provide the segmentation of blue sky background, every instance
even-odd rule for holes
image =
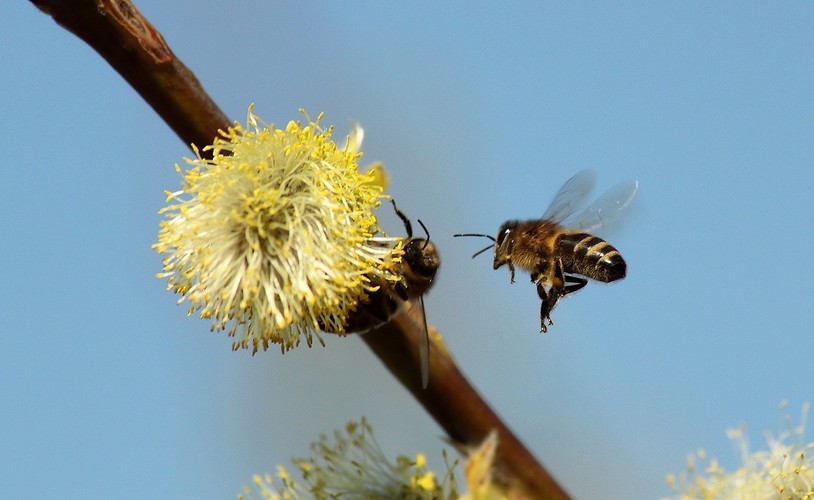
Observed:
[[[391,193],[408,216],[425,221],[444,258],[437,285],[427,299],[428,314],[475,385],[564,486],[577,498],[652,498],[669,493],[663,475],[683,471],[686,454],[703,447],[730,469],[737,461],[724,429],[746,422],[755,448],[763,445],[762,430],[780,430],[778,403],[787,398],[792,415],[813,398],[814,193],[814,4],[721,2],[517,3],[414,3],[385,7],[378,2],[323,5],[282,2],[152,2],[137,3],[230,117],[243,121],[249,102],[266,121],[280,124],[299,117],[298,108],[325,113],[340,139],[354,120],[366,127],[365,160],[384,160],[391,174]],[[358,338],[328,338],[328,347],[258,354],[230,351],[230,340],[184,310],[155,277],[161,258],[152,251],[165,191],[180,185],[172,166],[190,152],[131,88],[93,51],[26,2],[3,2],[0,38],[0,133],[6,142],[0,196],[0,305],[2,344],[0,351],[0,498],[233,498],[254,473],[272,471],[293,456],[305,456],[316,437],[365,414],[388,455],[424,452],[439,466],[442,432],[396,383]],[[490,257],[470,258],[483,242],[451,238],[458,231],[494,232],[505,219],[539,217],[562,182],[583,167],[597,170],[600,189],[627,179],[640,180],[639,196],[609,238],[629,263],[629,278],[613,285],[592,284],[557,307],[549,334],[539,335],[538,297],[525,278],[510,286],[507,270],[492,271]],[[403,230],[387,209],[382,222],[394,234]]]

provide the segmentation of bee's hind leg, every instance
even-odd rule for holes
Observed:
[[[583,278],[577,276],[569,275],[564,275],[564,287],[561,294],[563,296],[567,294],[575,292],[581,289],[587,284],[587,280]]]

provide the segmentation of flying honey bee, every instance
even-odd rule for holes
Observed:
[[[422,387],[427,388],[429,373],[429,335],[424,307],[423,296],[432,286],[440,264],[440,258],[436,245],[431,241],[426,227],[419,219],[418,222],[425,231],[426,238],[413,237],[412,225],[407,217],[397,207],[395,202],[391,200],[394,210],[404,224],[407,235],[404,245],[404,252],[397,274],[403,278],[395,283],[376,278],[374,284],[380,286],[378,290],[368,295],[367,302],[360,304],[344,324],[347,333],[364,333],[383,325],[405,309],[409,301],[418,299],[422,312],[425,334],[424,342],[420,344],[420,355]],[[389,245],[395,244],[395,238],[372,238],[370,242],[374,244]]]
[[[546,332],[548,325],[554,325],[549,315],[561,298],[582,288],[589,282],[586,278],[607,283],[623,279],[626,275],[626,263],[618,250],[606,241],[589,233],[603,225],[615,220],[637,193],[638,181],[623,182],[610,189],[584,210],[578,211],[585,203],[595,183],[595,174],[587,169],[579,172],[566,182],[558,192],[540,220],[508,220],[499,229],[496,238],[489,235],[469,233],[454,236],[475,236],[490,238],[494,243],[474,254],[473,258],[494,247],[494,270],[508,264],[511,275],[511,283],[515,283],[515,266],[530,273],[541,301],[541,332]]]

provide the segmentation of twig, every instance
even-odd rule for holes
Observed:
[[[446,432],[451,442],[460,448],[473,448],[480,444],[492,429],[497,430],[499,443],[495,464],[497,471],[510,485],[512,491],[522,497],[559,499],[568,498],[567,494],[518,439],[476,391],[458,368],[436,330],[429,326],[431,334],[429,380],[428,389],[422,389],[419,373],[419,345],[423,340],[424,331],[423,318],[418,305],[374,331],[363,335],[363,339],[388,369],[412,394]]]
[[[167,123],[185,143],[199,147],[210,144],[219,130],[224,130],[231,125],[226,116],[205,92],[196,78],[174,55],[159,32],[126,0],[31,0],[39,9],[53,17],[56,22],[82,39],[101,55],[150,105]],[[382,361],[445,430],[453,444],[466,447],[477,445],[495,428],[499,436],[499,445],[495,466],[514,488],[513,493],[527,497],[560,499],[569,497],[564,491],[504,424],[463,376],[435,333],[431,347],[429,388],[422,391],[417,373],[419,344],[424,334],[424,324],[409,313],[400,315],[381,328],[364,336],[365,342]]]
[[[231,125],[230,121],[204,90],[195,76],[172,52],[160,34],[128,0],[31,0],[34,5],[54,19],[57,23],[83,40],[101,55],[148,103],[186,144],[195,144],[200,148],[213,142],[218,130],[224,130]]]

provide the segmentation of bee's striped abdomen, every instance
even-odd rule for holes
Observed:
[[[572,234],[563,234],[557,243],[559,255],[563,264],[563,271],[567,274],[577,274],[602,282],[611,282],[624,278],[626,274],[626,264],[619,251],[605,240],[587,233],[576,233]]]

